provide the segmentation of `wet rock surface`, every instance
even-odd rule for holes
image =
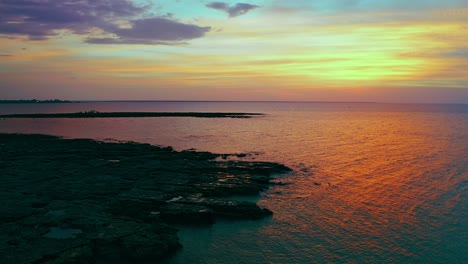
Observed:
[[[170,148],[136,143],[101,142],[87,139],[62,139],[52,136],[38,135],[0,134],[0,174],[2,182],[0,190],[0,263],[156,263],[181,248],[176,231],[170,224],[211,225],[219,218],[238,219],[258,219],[270,215],[271,211],[249,202],[233,201],[225,198],[232,195],[256,194],[270,186],[271,175],[288,172],[289,168],[277,163],[237,161],[226,159],[226,154],[219,155],[207,152],[183,151],[177,152]]]

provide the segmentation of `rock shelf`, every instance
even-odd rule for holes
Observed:
[[[44,135],[0,134],[0,173],[2,180],[0,187],[0,263],[9,264],[32,263],[36,264],[53,263],[156,263],[182,248],[173,224],[200,225],[212,225],[218,218],[239,219],[258,219],[269,216],[272,212],[253,203],[230,200],[225,198],[234,195],[255,195],[271,186],[272,175],[289,172],[289,168],[277,163],[226,160],[227,155],[193,151],[175,151],[171,148],[131,142],[103,142],[86,139],[65,139]]]
[[[208,112],[100,112],[91,110],[93,111],[78,112],[74,113],[49,113],[27,114],[20,114],[0,115],[0,118],[132,118],[155,117],[185,117],[208,118],[251,118],[257,116],[262,116],[265,114],[257,113],[230,113]]]

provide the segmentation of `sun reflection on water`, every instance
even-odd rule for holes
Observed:
[[[260,198],[259,203],[275,212],[272,219],[264,222],[220,223],[208,230],[200,231],[181,230],[181,238],[188,243],[172,263],[308,263],[462,263],[468,261],[465,249],[468,242],[466,236],[467,169],[468,111],[433,111],[431,107],[421,110],[414,106],[388,105],[354,104],[350,107],[346,104],[325,105],[315,104],[296,104],[227,103],[215,106],[211,111],[226,111],[265,112],[267,116],[256,119],[202,119],[180,118],[84,120],[50,120],[46,122],[34,120],[2,120],[0,131],[19,132],[50,133],[70,137],[113,138],[173,146],[178,150],[191,148],[222,153],[259,152],[247,158],[284,163],[295,171],[279,179],[289,185],[274,186]],[[207,105],[199,104],[192,108],[184,106],[193,112],[209,109]]]

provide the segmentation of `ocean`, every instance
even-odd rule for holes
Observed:
[[[283,163],[293,169],[292,173],[277,176],[277,180],[288,184],[274,186],[257,197],[236,197],[255,201],[275,212],[271,218],[258,221],[221,221],[210,227],[181,227],[179,233],[184,248],[166,263],[468,263],[468,216],[467,212],[468,152],[468,105],[439,105],[351,103],[247,102],[167,102],[91,102],[56,104],[0,104],[0,114],[73,112],[94,110],[103,112],[111,111],[216,112],[255,112],[267,115],[248,119],[172,117],[146,118],[69,119],[0,119],[0,133],[35,133],[57,135],[69,138],[83,138],[127,140],[173,147],[177,150],[192,149],[222,153],[249,153],[248,159]]]

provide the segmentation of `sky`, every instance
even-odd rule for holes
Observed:
[[[0,99],[132,100],[321,101],[357,101],[419,103],[468,103],[468,0],[264,0],[244,1],[164,0],[0,0]]]

